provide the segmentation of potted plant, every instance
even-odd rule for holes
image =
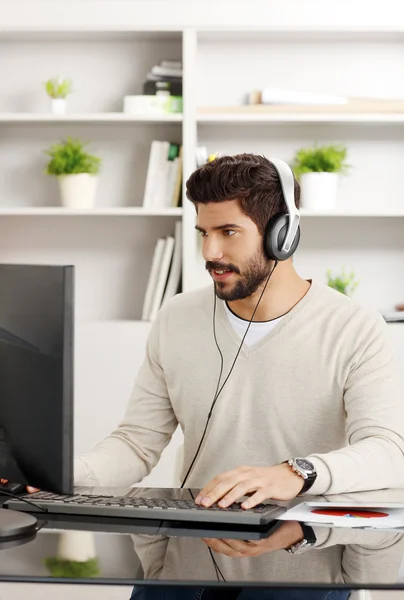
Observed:
[[[350,166],[346,162],[347,149],[343,146],[339,145],[317,146],[316,144],[314,147],[302,148],[297,151],[295,156],[293,169],[296,177],[299,181],[301,186],[301,203],[302,207],[314,210],[333,210],[336,206],[338,179],[340,173],[345,173]]]
[[[101,160],[100,158],[85,151],[85,146],[88,145],[80,140],[69,137],[60,144],[54,144],[45,153],[51,157],[46,169],[46,173],[57,177],[59,184],[62,205],[67,208],[78,209],[84,209],[93,207]]]
[[[82,531],[63,531],[59,536],[58,542],[57,555],[45,559],[45,564],[49,571],[53,577],[68,578],[85,578],[96,577],[100,572],[99,562],[95,550],[94,536],[92,532]]]
[[[330,270],[327,270],[326,274],[327,276],[327,285],[338,291],[343,294],[351,297],[358,285],[358,281],[355,279],[355,275],[354,270],[347,274],[344,267],[339,275],[333,276]]]
[[[59,77],[52,78],[45,82],[45,88],[48,95],[51,99],[51,107],[52,113],[56,115],[60,115],[65,114],[66,110],[66,99],[68,95],[72,92],[72,85],[71,80],[58,76]]]

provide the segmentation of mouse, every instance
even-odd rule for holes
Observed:
[[[2,491],[9,492],[9,493],[18,494],[25,491],[25,484],[15,483],[9,481],[6,483],[0,483],[0,496],[2,492]]]

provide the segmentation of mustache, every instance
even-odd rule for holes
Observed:
[[[224,264],[216,262],[211,261],[207,261],[205,265],[206,270],[210,271],[213,270],[226,270],[233,271],[236,273],[240,273],[239,269],[234,265],[230,263],[231,264]]]

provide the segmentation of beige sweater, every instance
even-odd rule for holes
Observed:
[[[386,325],[379,313],[363,308],[351,299],[314,280],[308,293],[278,324],[268,335],[255,345],[242,349],[233,371],[216,404],[204,444],[185,487],[201,487],[218,474],[241,465],[258,466],[274,465],[294,456],[310,457],[317,469],[318,477],[310,493],[337,493],[391,487],[404,487],[404,396],[399,388],[397,368],[387,338]],[[213,288],[211,286],[176,296],[161,310],[149,336],[144,362],[138,374],[126,413],[119,427],[90,453],[75,460],[75,485],[127,486],[142,480],[156,463],[179,422],[184,434],[184,478],[199,443],[216,388],[220,362],[212,331]],[[223,381],[234,359],[240,340],[228,321],[223,302],[218,300],[216,317],[218,341],[224,357]]]

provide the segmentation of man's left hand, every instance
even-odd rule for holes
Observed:
[[[226,539],[204,538],[202,541],[214,551],[229,557],[238,558],[257,557],[265,553],[268,553],[276,550],[285,549],[301,541],[304,537],[303,530],[298,522],[288,521],[284,521],[281,525],[269,538],[255,541],[246,541],[234,539]]]
[[[207,508],[218,501],[220,507],[226,508],[244,496],[251,495],[241,506],[246,509],[250,509],[267,499],[282,500],[290,500],[296,497],[303,487],[304,479],[293,471],[287,463],[269,467],[240,467],[216,477],[207,484],[201,491],[194,502]]]

